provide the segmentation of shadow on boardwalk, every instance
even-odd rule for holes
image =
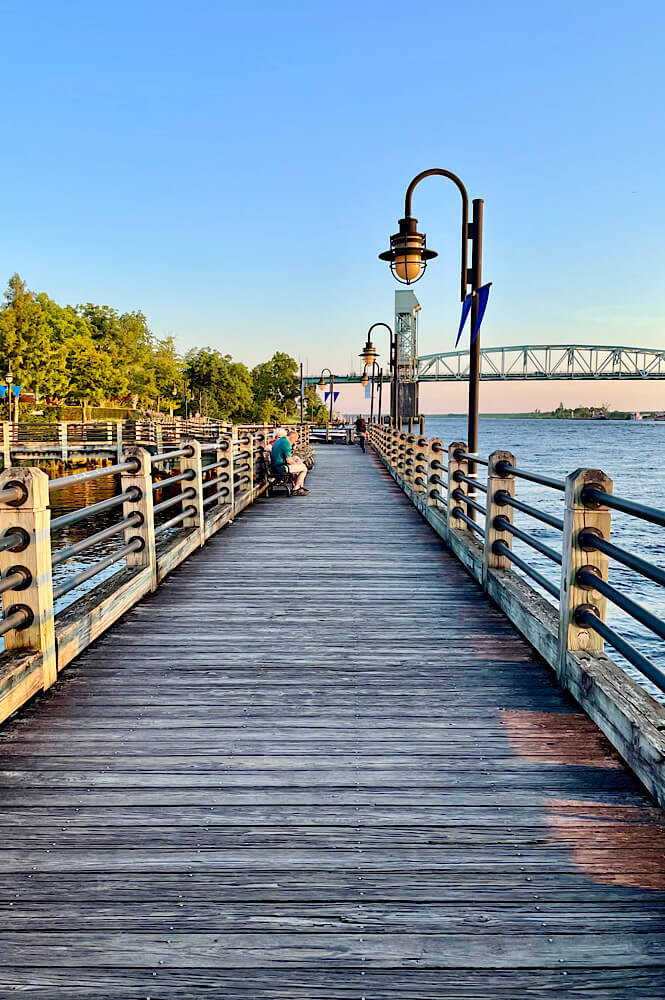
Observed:
[[[319,448],[310,497],[261,502],[220,534],[84,654],[57,685],[5,727],[0,738],[0,880],[2,909],[0,995],[57,998],[390,998],[655,997],[665,991],[665,832],[663,811],[653,807],[600,734],[556,687],[551,675],[452,558],[374,459],[350,448]]]

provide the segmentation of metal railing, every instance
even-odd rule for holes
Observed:
[[[608,602],[659,639],[665,640],[665,621],[609,580],[610,564],[616,562],[635,575],[665,588],[665,569],[610,540],[611,517],[614,513],[665,528],[665,511],[613,494],[611,481],[602,471],[583,469],[562,479],[521,466],[510,452],[498,451],[486,458],[468,452],[463,442],[452,442],[447,448],[439,439],[419,438],[419,447],[414,449],[414,436],[384,424],[372,424],[369,433],[371,443],[403,489],[425,513],[441,521],[441,533],[467,566],[474,565],[476,578],[495,596],[501,586],[509,586],[511,575],[526,580],[555,601],[554,611],[559,620],[557,657],[560,665],[567,653],[603,653],[605,642],[661,691],[665,693],[665,668],[650,659],[606,620]],[[519,482],[529,483],[531,493],[540,489],[536,503],[515,496]],[[469,466],[486,468],[486,483],[469,474]],[[419,476],[413,479],[414,453],[422,455]],[[564,500],[564,518],[555,515],[554,508]],[[534,565],[534,552],[540,557]]]
[[[38,468],[6,468],[0,477],[0,590],[3,606],[0,628],[7,653],[38,665],[41,687],[48,687],[65,664],[144,594],[156,588],[166,574],[265,491],[268,483],[267,450],[273,429],[266,425],[224,427],[212,442],[198,438],[155,441],[153,449],[125,441],[119,460],[106,466],[52,479]],[[51,500],[57,505],[62,490],[84,492],[90,483],[100,487],[103,497],[51,517]],[[0,674],[0,720],[34,692],[34,683],[25,685],[25,698],[10,683],[5,692]],[[84,552],[89,565],[68,571],[67,564]],[[309,442],[309,428],[299,428],[300,440]],[[70,528],[83,537],[67,537]],[[57,604],[70,595],[63,608]]]

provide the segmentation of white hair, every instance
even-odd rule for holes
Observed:
[[[288,436],[287,435],[287,431],[283,428],[278,428],[275,432],[275,438],[279,438]]]

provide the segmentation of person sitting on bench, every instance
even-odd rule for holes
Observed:
[[[295,488],[294,495],[307,495],[310,491],[304,488],[304,483],[307,472],[307,467],[298,457],[293,455],[293,445],[298,441],[298,433],[294,430],[287,431],[281,430],[277,432],[277,438],[271,449],[271,463],[274,475],[282,478],[288,471],[293,475]]]

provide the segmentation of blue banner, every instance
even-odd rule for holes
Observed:
[[[475,327],[472,334],[471,343],[473,344],[479,332],[480,328],[487,306],[491,284],[490,282],[480,288],[477,293],[478,297],[478,312]]]
[[[21,390],[22,387],[20,385],[12,384],[12,387],[11,387],[15,397],[18,398],[20,394]]]
[[[7,392],[7,386],[5,385],[0,385],[0,399],[4,400]]]
[[[462,308],[462,313],[455,346],[457,348],[465,323],[470,311],[472,300],[472,293],[469,293],[464,300]]]
[[[326,389],[324,396],[324,402],[327,402],[330,396],[330,391]],[[333,398],[333,402],[334,404],[337,400],[339,396],[339,391],[335,391],[334,394]]]

